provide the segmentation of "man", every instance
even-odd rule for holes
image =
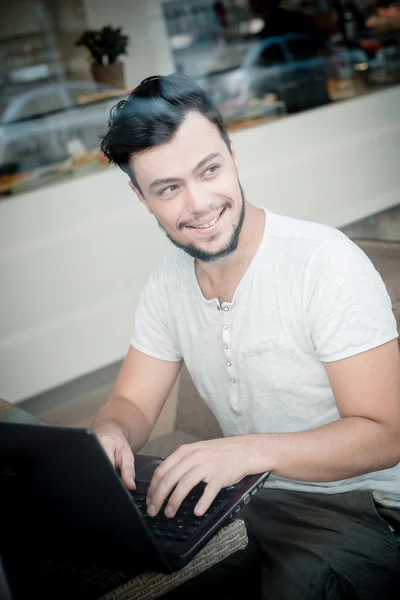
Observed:
[[[250,538],[249,548],[194,582],[196,586],[208,581],[214,586],[218,573],[225,572],[224,584],[237,589],[238,574],[248,594],[252,585],[267,599],[390,598],[400,566],[392,527],[400,522],[400,367],[396,326],[386,288],[367,256],[338,229],[281,216],[251,204],[240,185],[235,152],[219,113],[200,88],[184,76],[149,77],[113,110],[102,150],[130,176],[130,187],[177,248],[151,275],[137,308],[133,338],[111,396],[96,418],[94,427],[105,451],[129,488],[134,489],[134,453],[145,444],[175,381],[184,359],[195,385],[216,416],[226,437],[182,446],[158,467],[148,491],[148,513],[153,517],[173,490],[164,514],[172,518],[186,494],[201,480],[207,485],[194,513],[203,515],[221,488],[236,483],[248,474],[273,471],[264,489],[254,498],[245,515]],[[183,585],[183,598],[190,595]]]

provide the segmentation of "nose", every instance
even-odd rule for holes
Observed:
[[[207,191],[195,185],[187,186],[185,201],[187,210],[193,215],[194,219],[199,219],[210,212],[210,207],[212,204],[212,195]]]

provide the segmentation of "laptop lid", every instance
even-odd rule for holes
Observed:
[[[135,495],[128,491],[110,462],[93,430],[0,422],[0,482],[9,505],[7,511],[10,516],[9,543],[19,538],[16,534],[17,527],[27,544],[33,541],[34,551],[48,552],[84,560],[89,556],[96,562],[111,565],[131,564],[134,557],[138,573],[150,568],[159,571],[170,571],[186,564],[216,531],[230,518],[237,514],[263,484],[270,473],[248,476],[237,484],[222,491],[218,497],[223,498],[222,506],[192,538],[178,548],[163,540],[155,540],[133,500]],[[163,459],[135,455],[137,491],[145,493],[154,471]]]
[[[10,589],[1,557],[0,558],[0,599],[3,600],[12,600],[11,590]]]
[[[52,554],[86,560],[90,557],[100,564],[112,565],[127,562],[131,565],[134,556],[138,574],[149,568],[161,571],[169,570],[168,563],[149,532],[130,494],[107,457],[93,430],[13,423],[0,423],[0,475],[1,501],[8,518],[0,543],[8,551],[12,545],[32,545],[32,551]]]

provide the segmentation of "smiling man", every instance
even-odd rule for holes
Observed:
[[[338,598],[387,599],[395,596],[400,560],[392,528],[400,526],[400,365],[396,325],[386,288],[367,256],[338,229],[281,216],[251,203],[240,185],[236,156],[219,112],[191,80],[179,75],[147,78],[130,96],[115,107],[101,149],[128,174],[132,191],[157,221],[176,248],[151,275],[137,308],[131,345],[111,395],[93,425],[105,451],[129,488],[134,489],[134,453],[145,444],[184,362],[198,390],[219,421],[225,437],[183,446],[166,459],[155,473],[148,492],[148,514],[156,515],[169,495],[165,514],[172,518],[189,491],[200,482],[207,484],[194,512],[202,516],[221,488],[237,483],[246,475],[271,470],[272,476],[244,513],[250,541],[247,549],[195,580],[196,590],[205,585],[209,598],[221,575],[223,588],[264,598],[310,600]],[[179,592],[185,598],[191,593],[184,585]]]
[[[186,117],[185,125],[175,137],[182,143],[176,146],[176,150],[183,148],[185,153],[187,166],[194,178],[213,183],[212,189],[203,191],[200,199],[195,191],[191,202],[192,208],[189,214],[183,194],[179,193],[185,185],[185,180],[178,177],[168,177],[154,180],[148,185],[149,195],[158,201],[158,210],[154,214],[159,224],[173,244],[201,262],[213,262],[233,253],[237,248],[245,216],[245,200],[239,182],[231,179],[234,174],[232,160],[227,164],[228,157],[220,152],[209,153],[191,169],[190,162],[198,154],[193,147],[193,136],[197,136],[205,118],[198,113],[192,113]],[[146,159],[141,161],[139,156],[135,169],[140,172],[144,182],[154,174],[155,161],[161,161],[167,170],[167,155],[172,164],[176,159],[182,164],[182,159],[177,159],[169,145],[165,157],[161,151],[153,157],[153,165]],[[132,189],[138,192],[143,202],[149,207],[142,192],[131,183]],[[240,190],[240,200],[233,207],[233,200],[238,194],[238,186]],[[203,201],[207,201],[207,215],[199,218],[204,212]],[[169,211],[166,200],[177,197],[178,201],[169,204]],[[233,219],[230,228],[226,226],[228,218]],[[203,133],[203,138],[207,138],[207,129]],[[234,181],[236,189],[231,189]],[[174,172],[173,164],[170,172]],[[225,227],[220,226],[225,221]]]

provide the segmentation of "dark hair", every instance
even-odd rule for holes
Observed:
[[[140,190],[135,174],[129,163],[130,158],[137,153],[168,142],[176,132],[188,112],[197,111],[217,127],[230,152],[231,150],[229,138],[221,114],[208,98],[205,92],[191,78],[178,74],[173,74],[166,76],[154,76],[144,79],[139,86],[133,90],[127,100],[122,100],[111,109],[108,127],[108,131],[102,140],[101,149],[110,162],[116,164],[129,175],[135,186]]]

